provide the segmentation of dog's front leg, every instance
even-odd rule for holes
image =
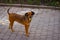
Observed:
[[[28,37],[29,35],[28,28],[29,30],[29,25],[25,25],[26,36]]]

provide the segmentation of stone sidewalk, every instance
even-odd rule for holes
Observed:
[[[18,13],[18,14],[22,13],[23,16],[25,12],[30,11],[31,11],[31,10],[35,12],[35,14],[30,25],[29,31],[30,33],[28,38],[27,36],[26,38],[24,29],[23,25],[16,22],[14,24],[14,28],[15,32],[11,32],[8,28],[9,23],[8,18],[7,9],[10,7],[0,7],[0,40],[60,40],[60,10],[47,9],[43,9],[31,8],[22,8],[16,7],[12,7],[9,12],[11,12]]]

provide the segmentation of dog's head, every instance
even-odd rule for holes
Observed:
[[[33,11],[25,13],[25,16],[29,18],[32,18],[35,13]]]

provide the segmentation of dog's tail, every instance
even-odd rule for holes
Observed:
[[[9,14],[11,14],[9,12],[10,8],[7,10],[8,15]]]

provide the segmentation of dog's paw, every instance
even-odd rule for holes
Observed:
[[[12,29],[10,27],[7,29]]]
[[[14,32],[16,31],[12,30],[10,31]]]
[[[26,34],[26,37],[29,37],[29,34]]]
[[[28,37],[29,37],[30,32],[25,35]]]
[[[31,32],[27,33],[30,34],[30,33]]]
[[[25,36],[28,37],[29,37],[29,34],[31,33],[26,33],[28,34],[24,33]]]

